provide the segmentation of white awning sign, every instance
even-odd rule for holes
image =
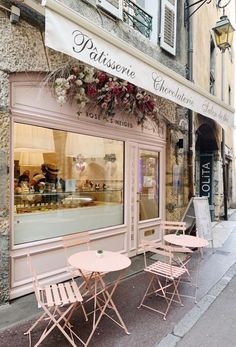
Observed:
[[[47,8],[45,12],[46,19],[45,42],[46,46],[71,56],[100,70],[102,70],[112,75],[125,80],[154,94],[163,97],[212,119],[223,125],[230,126],[234,125],[233,119],[234,113],[211,94],[207,98],[205,93],[198,91],[196,86],[171,70],[164,67],[169,72],[166,74],[156,68],[149,63],[151,57],[147,57],[148,63],[127,52],[97,35],[80,26],[77,21],[69,19]],[[72,11],[74,14],[73,18],[77,15]],[[156,60],[153,65],[157,64]]]

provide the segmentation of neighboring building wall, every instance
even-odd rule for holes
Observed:
[[[210,65],[210,44],[213,34],[212,29],[223,13],[216,5],[214,1],[200,8],[191,18],[193,26],[193,33],[194,37],[193,42],[193,77],[194,83],[202,88],[203,90],[210,91],[210,69],[212,68]],[[218,130],[215,135],[217,139],[218,149],[218,153],[214,152],[214,191],[214,196],[215,214],[216,218],[220,218],[224,212],[223,191],[222,168],[221,148],[222,134],[221,135],[222,129],[217,125]],[[232,77],[234,74],[234,62],[231,50],[226,50],[224,54],[225,82],[224,80],[224,102],[233,106],[234,102],[233,92],[234,90],[234,80]],[[221,70],[222,65],[221,62],[222,54],[219,48],[216,45],[214,51],[215,67],[213,72],[215,80],[214,87],[214,94],[220,99],[222,99],[221,84],[222,71]],[[227,128],[225,131],[225,145],[232,152],[233,146],[233,129]],[[225,8],[225,14],[231,19],[231,23],[234,23],[235,5],[233,1]],[[198,166],[199,164],[198,157],[196,157],[196,177],[195,194],[199,195],[199,181]],[[230,187],[232,184],[232,173],[228,173],[231,178],[231,183],[229,183],[229,208],[232,203],[232,191]],[[195,115],[193,128],[195,133],[197,131],[199,124],[198,115]],[[231,96],[229,99],[229,87],[231,90]],[[208,122],[207,117],[204,122]],[[232,165],[230,165],[231,171],[232,169]]]

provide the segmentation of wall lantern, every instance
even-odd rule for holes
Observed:
[[[233,38],[233,33],[235,29],[233,27],[230,21],[226,15],[222,15],[224,16],[221,16],[219,21],[217,21],[215,27],[212,28],[212,29],[214,33],[215,41],[218,48],[222,51],[224,51],[232,46]]]

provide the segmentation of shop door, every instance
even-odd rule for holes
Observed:
[[[160,221],[160,208],[161,196],[163,192],[160,186],[161,182],[160,175],[161,152],[150,148],[139,147],[137,150],[137,190],[136,195],[137,197],[136,202],[137,206],[136,210],[137,214],[137,224],[136,253],[140,253],[141,249],[140,245],[142,240],[154,240],[160,237],[159,231]]]

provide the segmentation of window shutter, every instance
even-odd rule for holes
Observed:
[[[161,3],[161,21],[160,42],[160,46],[165,50],[174,55],[176,54],[176,36],[177,14],[177,0],[162,0]]]
[[[101,8],[106,12],[117,18],[122,19],[122,6],[123,0],[96,0],[96,5]]]

